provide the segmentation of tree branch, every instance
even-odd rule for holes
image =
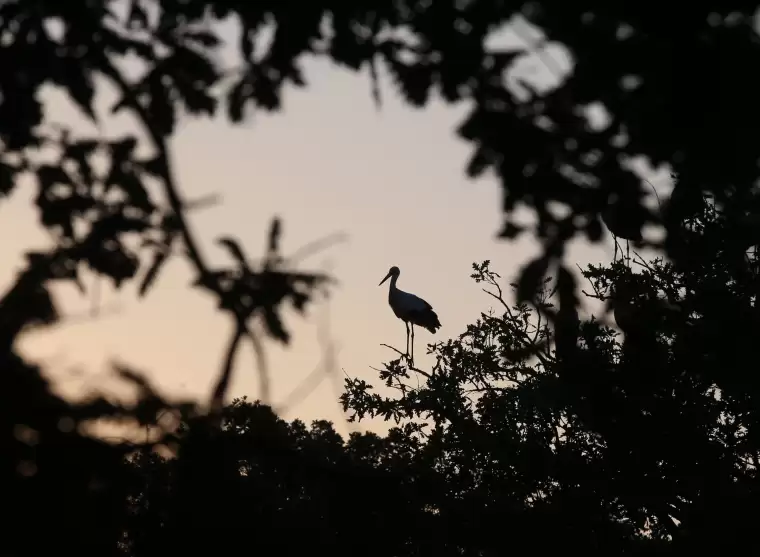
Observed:
[[[218,414],[222,410],[224,402],[224,396],[228,388],[230,381],[235,357],[241,340],[246,331],[245,326],[238,320],[234,333],[230,340],[226,354],[222,371],[212,394],[210,405],[212,414]]]
[[[144,107],[140,104],[130,86],[115,66],[103,55],[101,59],[103,63],[101,70],[109,77],[123,96],[126,103],[139,117],[143,126],[153,143],[164,171],[163,179],[168,201],[177,219],[182,236],[187,248],[189,256],[202,278],[209,276],[210,272],[202,256],[199,246],[192,233],[184,213],[184,205],[174,180],[169,151],[165,139],[155,126],[151,124],[152,119]]]
[[[379,344],[394,351],[407,360],[407,367],[408,369],[417,373],[429,379],[431,378],[431,374],[420,369],[416,367],[409,363],[410,359],[408,356],[397,349],[396,348],[384,343]]]
[[[210,271],[203,257],[198,243],[194,237],[184,213],[185,205],[180,196],[178,187],[174,180],[169,151],[164,137],[152,123],[152,119],[144,107],[140,104],[130,86],[118,70],[104,54],[101,54],[101,70],[113,83],[123,96],[125,102],[138,116],[144,128],[154,145],[163,173],[164,188],[171,208],[175,215],[179,229],[186,247],[188,255],[201,279],[199,283],[213,291],[221,298],[225,294],[216,288]],[[245,333],[250,337],[259,362],[263,361],[263,354],[259,341],[248,329],[245,324],[236,317],[237,327],[229,348],[227,356],[211,400],[212,408],[222,401],[230,380],[232,369],[232,363],[241,336]],[[261,380],[265,392],[261,395],[268,397],[268,377]],[[261,366],[260,373],[265,376],[265,369]]]
[[[257,335],[243,324],[244,329],[252,344],[257,364],[259,383],[260,401],[270,406],[271,402],[271,390],[269,376],[269,372],[263,346]]]

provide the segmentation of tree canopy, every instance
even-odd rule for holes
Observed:
[[[757,350],[745,335],[754,331],[755,295],[746,290],[757,281],[757,256],[751,255],[739,271],[716,241],[730,224],[709,199],[683,233],[705,247],[692,268],[680,270],[661,259],[618,260],[585,268],[586,295],[612,303],[610,309],[579,322],[574,366],[566,366],[559,335],[567,333],[542,317],[541,307],[554,303],[556,286],[545,280],[537,307],[510,303],[488,261],[473,265],[472,279],[483,287],[493,307],[456,337],[429,345],[435,362],[429,370],[413,367],[404,356],[386,363],[379,377],[384,387],[348,377],[342,401],[352,420],[378,416],[395,423],[386,436],[356,432],[343,441],[328,422],[284,422],[266,407],[239,399],[226,409],[221,435],[212,442],[194,437],[190,428],[180,434],[178,457],[167,460],[141,453],[129,462],[139,481],[132,487],[125,550],[130,555],[151,554],[161,548],[213,547],[218,551],[232,550],[252,540],[259,547],[289,554],[302,551],[303,541],[281,535],[295,528],[321,551],[353,555],[359,546],[370,555],[499,555],[525,547],[536,553],[573,552],[596,555],[684,555],[699,551],[743,551],[759,547],[752,526],[758,518],[758,411],[754,372],[748,365]]]
[[[758,155],[749,138],[760,117],[755,101],[759,86],[749,70],[760,51],[754,20],[756,2],[684,5],[661,14],[648,5],[601,7],[596,2],[404,1],[294,4],[290,2],[244,4],[222,0],[131,1],[125,2],[7,2],[0,13],[6,34],[15,38],[3,51],[8,70],[0,83],[7,113],[0,135],[9,150],[24,152],[40,144],[41,109],[35,93],[47,82],[64,87],[83,112],[93,119],[94,76],[105,76],[122,95],[114,110],[134,111],[157,152],[157,158],[125,171],[129,176],[151,168],[165,182],[170,173],[165,144],[180,114],[209,115],[223,108],[233,122],[240,122],[253,109],[278,110],[283,87],[306,85],[299,67],[306,56],[326,57],[353,71],[366,67],[377,81],[377,64],[385,65],[409,104],[423,107],[433,93],[450,102],[468,102],[472,109],[458,133],[474,145],[467,173],[473,177],[492,167],[502,181],[506,219],[521,205],[531,208],[537,218],[534,232],[545,241],[545,257],[534,263],[535,275],[561,254],[566,241],[579,231],[595,242],[603,236],[602,216],[625,236],[651,222],[671,230],[701,191],[714,192],[719,198],[752,196]],[[574,68],[558,87],[547,93],[532,92],[527,99],[516,93],[505,76],[522,52],[489,49],[488,37],[519,14],[570,51]],[[668,164],[680,175],[678,192],[667,215],[653,210],[644,202],[649,190],[629,167],[630,157],[645,156],[653,165]],[[241,30],[235,49],[242,63],[232,68],[220,66],[218,53],[225,42],[213,23],[232,18]],[[117,61],[127,55],[145,69],[136,77],[125,75]],[[133,272],[134,260],[122,257],[108,268],[119,277]],[[182,223],[179,193],[170,180],[166,193],[177,219]],[[152,202],[133,184],[130,201],[146,212]],[[10,190],[19,165],[5,165],[4,190]],[[607,113],[603,123],[592,121],[587,110],[594,105]],[[77,161],[93,148],[88,142],[69,154]],[[521,228],[507,219],[503,233],[512,238]],[[50,215],[43,222],[64,229],[72,225]],[[87,201],[67,200],[79,214],[88,210]],[[40,179],[43,183],[71,181],[47,172]],[[191,241],[189,252],[203,276],[196,246]],[[551,208],[558,203],[571,210],[560,219]],[[273,38],[260,49],[262,33],[274,28]],[[678,244],[665,243],[671,257],[678,256]],[[130,156],[126,146],[114,155],[120,160]],[[129,188],[136,180],[124,178],[119,188]]]
[[[76,549],[81,555],[103,555],[120,548],[137,555],[177,546],[229,548],[255,520],[265,534],[289,523],[331,533],[324,546],[345,554],[353,541],[379,554],[503,552],[506,542],[596,552],[676,551],[754,543],[748,531],[754,515],[758,381],[751,372],[758,330],[756,247],[758,148],[751,135],[760,120],[759,85],[751,70],[758,55],[757,3],[685,4],[667,10],[650,3],[458,1],[234,2],[229,0],[9,1],[0,4],[0,193],[9,197],[23,176],[35,178],[40,222],[55,238],[53,249],[27,253],[28,264],[0,300],[3,383],[7,550],[11,555]],[[410,106],[423,108],[433,95],[471,108],[457,133],[473,145],[468,177],[493,169],[503,187],[504,237],[513,238],[524,230],[510,218],[524,206],[536,217],[530,231],[543,242],[542,254],[521,271],[514,308],[495,290],[501,314],[486,314],[461,337],[434,346],[439,364],[432,370],[409,369],[401,360],[389,363],[382,377],[400,397],[385,398],[350,380],[343,402],[350,411],[396,419],[400,427],[385,438],[362,434],[342,443],[328,425],[286,424],[261,407],[242,402],[223,408],[235,351],[244,339],[261,351],[254,319],[276,340],[288,342],[282,307],[304,308],[330,278],[298,269],[278,249],[284,223],[273,220],[262,263],[253,264],[231,236],[217,239],[235,264],[215,267],[204,254],[186,216],[199,202],[183,199],[168,142],[181,118],[223,114],[237,124],[257,110],[279,111],[284,87],[307,87],[299,66],[312,55],[354,71],[368,69],[371,95],[383,101],[378,66],[383,65]],[[18,355],[14,341],[29,327],[52,325],[60,317],[48,287],[53,280],[77,282],[84,267],[121,285],[137,279],[145,296],[159,272],[178,252],[193,265],[196,287],[211,292],[237,325],[210,401],[211,414],[193,404],[169,404],[132,370],[119,370],[142,391],[136,404],[119,404],[100,398],[74,403],[58,398],[36,367]],[[596,297],[610,304],[624,340],[598,320],[583,320],[576,311],[581,291],[563,257],[565,244],[578,233],[597,242],[608,233],[660,249],[666,259],[639,262],[645,269],[635,274],[622,263],[585,270]],[[534,90],[513,71],[524,50],[494,50],[486,39],[519,15],[569,51],[574,65],[550,91]],[[57,85],[96,124],[106,120],[93,103],[99,82],[107,82],[120,97],[110,111],[130,113],[142,131],[124,137],[80,136],[48,125],[40,97],[44,86]],[[128,420],[149,427],[163,411],[173,413],[186,425],[161,439],[178,457],[164,461],[134,443],[110,444],[88,435],[82,427],[96,418]],[[628,166],[635,155],[670,167],[678,177],[672,196],[653,210],[648,187]],[[219,21],[235,20],[237,64],[224,65]],[[488,265],[477,265],[474,279],[503,289]],[[28,536],[30,521],[43,525],[47,535]],[[666,232],[662,241],[644,232],[647,224]],[[547,297],[547,276],[556,277],[556,297]],[[212,533],[223,527],[238,533],[223,540]],[[590,117],[591,108],[604,113],[603,123]],[[372,531],[370,548],[358,531]],[[123,461],[138,448],[141,460]]]

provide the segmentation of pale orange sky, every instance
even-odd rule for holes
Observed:
[[[387,305],[387,285],[377,286],[392,264],[401,267],[399,286],[428,300],[439,314],[443,327],[434,338],[423,329],[416,334],[417,365],[424,365],[424,342],[456,336],[491,303],[469,277],[472,262],[491,258],[493,268],[509,279],[538,248],[527,236],[514,243],[494,239],[501,223],[500,189],[493,177],[474,182],[465,179],[464,168],[471,150],[453,131],[468,110],[465,104],[452,108],[435,101],[423,112],[405,107],[387,80],[382,84],[384,104],[379,112],[373,104],[367,75],[355,75],[319,60],[305,63],[308,89],[287,91],[283,112],[272,115],[258,113],[243,126],[234,127],[224,120],[184,122],[171,143],[180,186],[187,199],[214,192],[222,195],[222,204],[191,216],[208,258],[224,262],[225,253],[213,242],[221,235],[237,236],[251,257],[262,255],[269,221],[275,213],[284,219],[284,251],[290,253],[311,240],[337,232],[347,232],[350,241],[321,252],[303,263],[303,269],[330,269],[340,282],[329,303],[330,334],[339,352],[332,373],[359,377],[377,382],[374,367],[395,356],[379,343],[404,347],[406,330]],[[173,394],[206,397],[220,367],[231,326],[207,294],[191,289],[187,264],[178,259],[165,270],[151,294],[141,301],[131,286],[118,293],[104,286],[101,306],[119,310],[94,320],[74,319],[48,331],[26,335],[21,345],[31,358],[44,363],[66,393],[75,394],[90,386],[115,390],[115,381],[107,378],[108,362],[117,359],[148,373],[162,389]],[[294,338],[288,349],[267,340],[266,349],[272,375],[275,406],[319,364],[322,350],[316,334],[327,304],[311,305],[306,320],[294,315],[286,319]],[[46,243],[30,200],[33,190],[26,185],[2,205],[0,259],[5,263],[4,286],[22,263],[21,251]],[[288,410],[287,417],[332,419],[341,431],[346,431],[337,400],[338,392],[330,380],[324,380],[302,404]],[[259,396],[251,348],[246,345],[238,359],[230,396]],[[569,256],[580,264],[606,259],[613,253],[609,242],[607,248],[573,247]],[[56,95],[49,95],[49,115],[53,120],[77,124],[78,115]],[[71,290],[61,294],[65,313],[82,317],[92,304]]]

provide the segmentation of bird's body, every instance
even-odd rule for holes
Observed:
[[[389,289],[389,303],[394,313],[399,319],[424,328],[434,334],[437,330],[441,326],[437,315],[426,301],[413,294],[405,292],[399,289]]]
[[[430,304],[416,295],[400,290],[396,285],[400,270],[394,265],[380,284],[381,285],[390,278],[390,282],[388,299],[390,307],[398,318],[405,322],[407,329],[407,354],[409,354],[409,328],[411,324],[411,336],[412,342],[411,359],[413,359],[414,326],[423,327],[433,334],[440,328],[441,324],[437,315]]]
[[[629,242],[640,243],[643,238],[641,229],[646,221],[645,216],[641,211],[633,210],[624,207],[616,196],[612,196],[612,198],[601,214],[601,220],[612,234],[615,242],[614,249],[614,259],[616,259],[618,247],[617,238],[623,238],[626,242],[627,249],[626,257],[630,259],[628,252],[629,246]]]

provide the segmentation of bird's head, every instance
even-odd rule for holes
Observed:
[[[395,266],[391,267],[384,279],[378,284],[381,285],[387,280],[392,277],[398,278],[396,277],[398,277],[400,273],[400,269],[398,267]]]

